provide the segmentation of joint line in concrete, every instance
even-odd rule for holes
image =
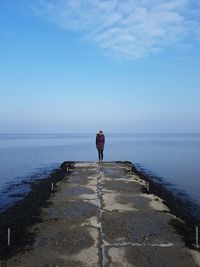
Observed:
[[[101,257],[101,261],[100,263],[102,267],[106,266],[108,260],[106,256],[105,250],[105,246],[103,238],[104,234],[103,232],[102,221],[102,214],[103,210],[102,205],[102,192],[101,179],[102,175],[101,174],[100,168],[101,167],[97,166],[97,196],[100,204],[99,209],[99,225],[100,241]]]

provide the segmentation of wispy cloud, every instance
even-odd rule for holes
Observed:
[[[57,0],[30,0],[32,8],[36,14],[44,17],[67,30],[74,31],[80,31],[85,38],[99,47],[103,52],[116,57],[128,59],[136,59],[145,57],[159,52],[173,45],[182,44],[190,37],[200,35],[200,5],[199,1],[193,0]]]

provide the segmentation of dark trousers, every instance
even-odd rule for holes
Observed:
[[[99,160],[103,160],[103,149],[98,149],[98,154]]]

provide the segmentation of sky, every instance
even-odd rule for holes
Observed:
[[[59,0],[7,0],[0,3],[0,133],[93,133],[101,129],[108,133],[200,133],[200,128],[200,18],[200,1],[196,0]]]

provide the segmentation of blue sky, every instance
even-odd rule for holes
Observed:
[[[105,132],[154,133],[175,133],[200,132],[200,107],[199,103],[200,95],[199,87],[200,83],[200,1],[178,0],[101,0],[20,0],[16,0],[1,1],[0,8],[0,60],[1,64],[0,81],[0,132],[40,132],[44,133],[57,132],[95,132],[102,128]]]

